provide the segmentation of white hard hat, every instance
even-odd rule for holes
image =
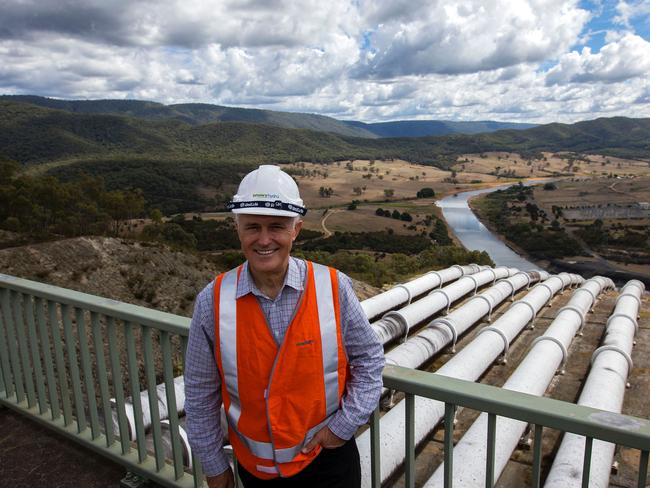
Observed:
[[[274,165],[261,165],[259,168],[249,173],[241,180],[237,193],[226,207],[234,213],[262,215],[269,215],[293,217],[305,215],[307,211],[299,194],[298,186],[292,177]]]

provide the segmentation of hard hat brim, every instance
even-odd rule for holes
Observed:
[[[232,209],[231,212],[238,214],[261,215],[273,216],[292,217],[301,217],[301,215],[297,213],[289,211],[284,210],[261,207],[254,207],[250,208],[246,208]]]

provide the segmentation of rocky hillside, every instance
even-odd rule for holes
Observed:
[[[38,244],[0,249],[0,272],[92,294],[190,317],[195,296],[220,270],[215,268],[206,256],[172,250],[162,245],[114,238],[96,237],[82,237]],[[361,300],[377,293],[377,289],[364,283],[355,282],[355,291]]]

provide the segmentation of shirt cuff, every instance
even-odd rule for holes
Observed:
[[[359,426],[352,424],[345,419],[343,412],[339,409],[334,415],[328,424],[328,428],[338,437],[344,440],[348,440],[352,438],[356,431]]]
[[[230,466],[229,460],[225,453],[223,449],[218,449],[215,453],[208,458],[201,459],[201,464],[204,474],[208,477],[212,476],[216,476],[226,471]]]

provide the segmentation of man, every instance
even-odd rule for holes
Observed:
[[[233,475],[223,450],[224,433],[220,424],[220,409],[223,402],[228,424],[228,437],[238,461],[238,472],[246,488],[258,486],[307,487],[360,487],[359,456],[353,436],[377,405],[381,390],[381,373],[384,364],[383,349],[373,332],[353,292],[349,278],[336,270],[289,256],[292,246],[302,226],[301,216],[306,213],[295,181],[276,166],[264,165],[245,176],[229,207],[234,212],[237,232],[246,261],[243,265],[219,276],[198,295],[192,320],[186,358],[185,375],[187,425],[190,444],[202,463],[210,488],[234,487]]]

